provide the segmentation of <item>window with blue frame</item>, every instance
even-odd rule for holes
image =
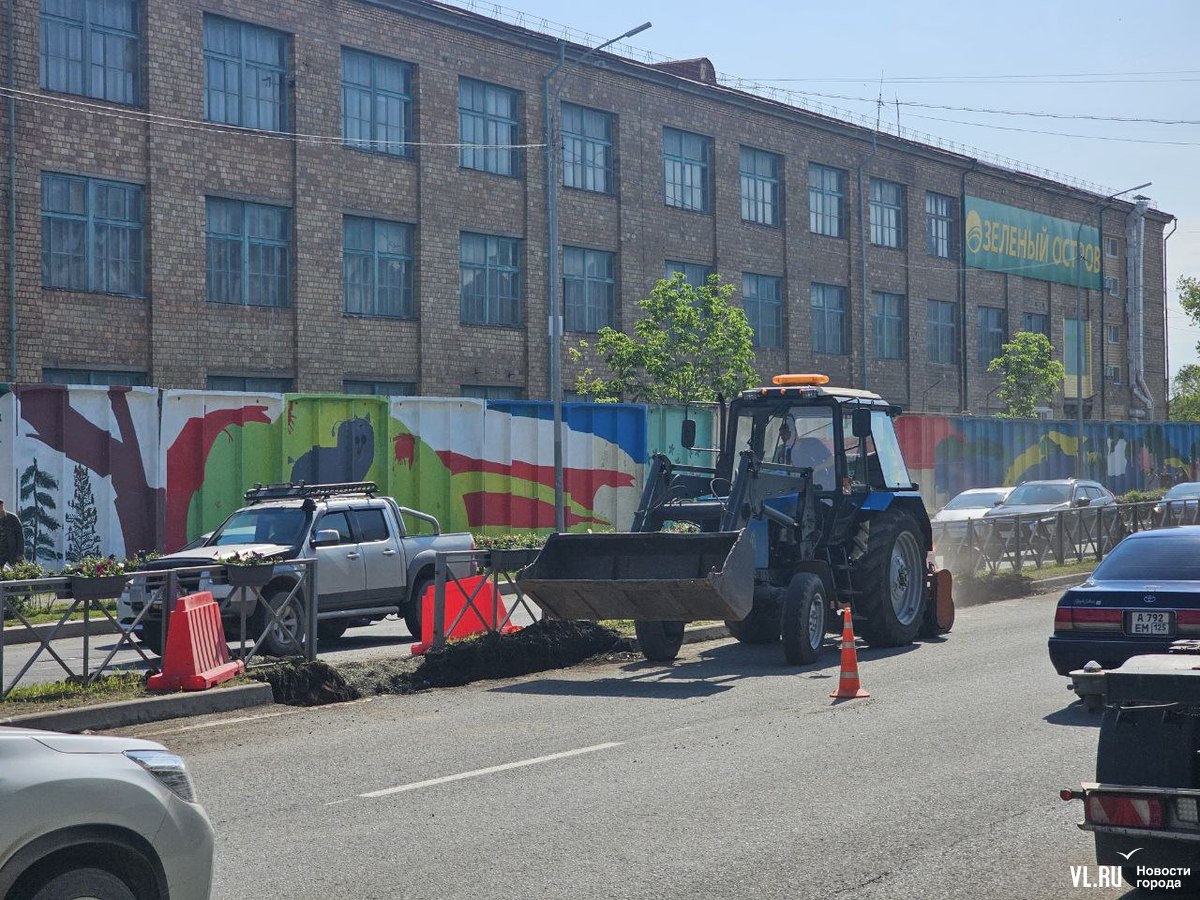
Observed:
[[[42,383],[68,385],[113,386],[149,386],[148,373],[137,371],[120,371],[50,368],[42,368]]]
[[[294,380],[289,377],[251,376],[229,375],[208,375],[206,381],[207,390],[258,393],[286,393],[292,391],[294,386]]]
[[[285,208],[241,201],[209,197],[207,203],[206,247],[207,251],[207,299],[211,302],[250,306],[287,307],[290,303],[290,211]]]
[[[810,231],[815,234],[841,238],[846,237],[846,186],[847,174],[844,170],[810,162],[808,169],[810,215]]]
[[[523,391],[520,387],[502,386],[461,384],[460,389],[460,397],[487,400],[523,400]]]
[[[491,235],[461,233],[460,238],[460,321],[467,324],[502,325],[517,326],[521,324],[522,275],[521,270],[521,240]]]
[[[929,300],[927,316],[929,362],[936,364],[955,364],[958,360],[958,306],[953,302],[934,300]]]
[[[1005,309],[982,306],[979,309],[979,365],[985,369],[991,361],[1002,354],[1002,347],[1005,341]]]
[[[142,12],[139,0],[41,0],[40,13],[41,38],[40,85],[47,90],[75,94],[117,103],[135,105],[140,103],[140,51],[142,24]]]
[[[763,348],[780,348],[783,344],[783,329],[782,278],[752,273],[743,273],[742,292],[744,310],[753,333],[753,346]]]
[[[362,217],[344,216],[344,311],[351,315],[408,318],[415,316],[413,289],[413,225]]]
[[[1022,330],[1028,332],[1042,334],[1049,338],[1049,322],[1048,315],[1039,313],[1027,313],[1023,313],[1022,326]]]
[[[563,102],[562,106],[563,180],[564,186],[601,193],[614,193],[613,116],[609,113]]]
[[[366,151],[399,156],[412,156],[412,66],[394,59],[351,49],[342,48],[343,137],[347,145]]]
[[[43,173],[42,181],[42,287],[137,296],[143,293],[143,227],[144,217],[143,188],[138,185],[61,174]]]
[[[877,291],[873,296],[874,304],[873,319],[874,357],[881,359],[902,359],[905,355],[907,322],[905,296],[897,294]]]
[[[671,128],[663,128],[665,203],[669,206],[701,212],[710,212],[710,170],[711,138],[702,135]]]
[[[286,34],[272,29],[207,14],[204,18],[204,115],[208,122],[272,131],[284,130],[288,125],[286,97],[288,55]]]
[[[811,286],[811,302],[813,318],[813,352],[818,354],[837,355],[845,355],[847,351],[845,323],[846,309],[846,287],[813,282]]]
[[[869,208],[870,222],[870,237],[873,244],[880,246],[899,249],[905,246],[905,189],[903,185],[879,179],[871,179]]]
[[[687,283],[693,287],[700,287],[706,285],[709,277],[715,272],[711,266],[671,260],[665,260],[665,278],[670,279],[676,273],[683,274]]]
[[[460,77],[459,88],[460,157],[462,167],[508,176],[519,176],[518,148],[519,138],[519,95],[516,91],[496,85]]]
[[[780,222],[780,181],[781,157],[777,154],[742,146],[739,155],[741,201],[741,216],[744,221],[770,226],[778,226]]]
[[[343,379],[343,393],[355,395],[378,396],[410,396],[414,394],[416,386],[414,382],[347,379]]]
[[[575,247],[563,247],[563,286],[565,331],[598,332],[602,327],[615,325],[615,253]]]

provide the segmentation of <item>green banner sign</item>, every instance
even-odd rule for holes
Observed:
[[[966,264],[973,267],[1072,285],[1079,283],[1083,288],[1101,289],[1099,232],[1097,228],[974,197],[967,196],[965,230]]]

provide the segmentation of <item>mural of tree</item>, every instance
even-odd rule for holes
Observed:
[[[83,464],[77,464],[74,469],[74,493],[69,505],[70,511],[65,518],[68,526],[66,560],[69,564],[82,559],[101,555],[101,541],[96,529],[97,512],[88,470]]]
[[[53,533],[61,530],[61,524],[52,514],[58,508],[50,491],[57,491],[59,487],[57,480],[49,473],[39,468],[36,458],[20,477],[19,497],[21,505],[19,513],[24,529],[26,557],[34,561],[56,563],[63,559],[57,551]]]

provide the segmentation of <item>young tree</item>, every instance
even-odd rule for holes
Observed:
[[[1179,295],[1179,302],[1182,309],[1196,325],[1200,325],[1200,278],[1185,276],[1180,276],[1176,284]],[[1200,352],[1200,343],[1196,347]]]
[[[1173,380],[1173,393],[1168,403],[1169,419],[1175,421],[1200,422],[1200,364],[1190,364],[1181,367]]]
[[[1043,334],[1030,332],[1017,332],[1011,341],[1002,346],[1002,354],[989,362],[988,371],[1001,373],[1002,381],[997,393],[1007,410],[998,416],[1006,418],[1036,418],[1036,407],[1050,402],[1061,387],[1065,374],[1064,364],[1052,358],[1052,348],[1048,338]]]
[[[643,314],[633,327],[633,336],[608,327],[601,329],[595,348],[612,373],[612,378],[600,378],[588,367],[577,379],[576,390],[601,402],[621,400],[659,404],[714,400],[718,393],[730,398],[758,380],[753,365],[752,332],[743,309],[732,302],[733,286],[722,282],[719,275],[711,275],[704,286],[694,287],[678,272],[669,279],[661,279],[646,298],[637,303]],[[568,350],[574,363],[583,358],[579,347]]]
[[[52,492],[58,490],[58,481],[48,472],[40,468],[35,458],[27,469],[21,474],[19,484],[20,516],[24,530],[26,558],[35,562],[60,562],[62,558],[56,548],[56,540],[52,532],[61,531],[61,523],[52,515],[57,508]]]

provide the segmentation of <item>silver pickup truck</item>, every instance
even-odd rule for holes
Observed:
[[[373,482],[330,485],[293,484],[260,486],[245,493],[246,505],[231,514],[212,534],[179,552],[153,560],[146,567],[147,571],[200,567],[235,553],[253,552],[281,559],[261,595],[268,603],[283,602],[302,573],[287,561],[305,558],[317,559],[318,613],[325,614],[318,623],[318,639],[336,639],[352,624],[377,621],[389,614],[402,614],[411,633],[420,638],[420,596],[434,579],[434,554],[442,550],[470,550],[474,545],[470,533],[442,534],[436,517],[400,506],[393,498],[378,495]],[[223,566],[180,577],[181,592],[210,591],[221,606],[228,633],[240,626],[240,603],[247,602],[248,633],[255,637],[265,629],[265,616],[252,592],[236,591],[226,582]],[[132,579],[118,606],[118,619],[126,629],[148,602],[151,606],[140,626],[141,641],[157,653],[162,649],[162,596],[165,579],[149,574]],[[304,617],[300,608],[286,610],[266,636],[261,649],[268,654],[283,655],[295,648],[291,636],[302,638]],[[425,523],[432,534],[408,534],[405,518]],[[465,575],[468,563],[453,568]]]

